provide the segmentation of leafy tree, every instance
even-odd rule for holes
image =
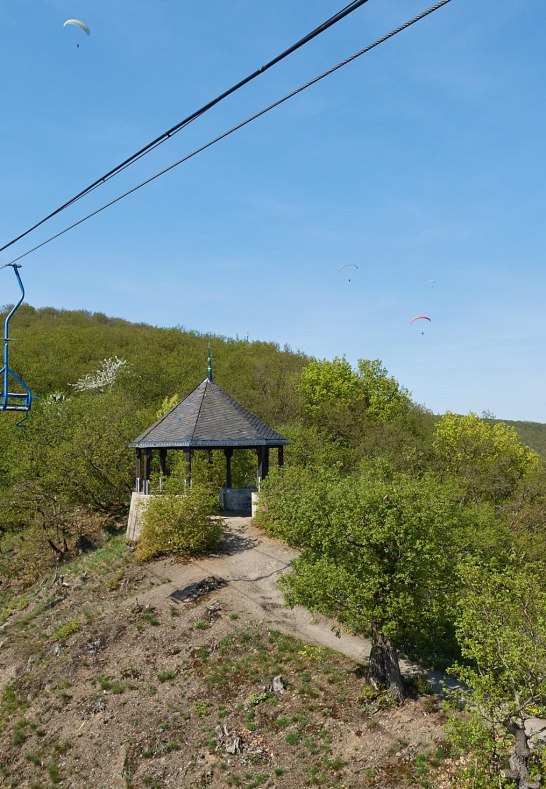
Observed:
[[[497,507],[497,513],[509,531],[516,545],[518,551],[527,562],[546,561],[546,470],[542,464],[537,471],[524,477],[518,481],[510,497],[501,501]]]
[[[291,442],[286,454],[286,461],[287,465],[310,469],[314,468],[335,469],[346,472],[352,471],[358,464],[360,455],[356,448],[334,436],[325,428],[312,424],[307,424],[300,422],[293,422],[280,427],[280,432]]]
[[[344,358],[335,357],[332,361],[326,360],[311,360],[303,370],[297,385],[297,389],[301,398],[304,412],[314,418],[319,417],[325,409],[329,409],[333,406],[339,408],[344,406],[353,407],[363,404],[362,395],[359,378],[348,361]]]
[[[385,480],[368,466],[359,477],[342,477],[332,471],[313,471],[291,468],[272,474],[263,487],[258,522],[267,532],[303,550],[290,572],[283,580],[289,601],[335,616],[356,632],[371,636],[370,678],[376,685],[387,686],[400,697],[403,693],[398,660],[398,645],[410,641],[447,643],[453,618],[454,593],[457,587],[456,560],[463,544],[467,550],[468,536],[474,525],[475,512],[460,505],[460,491],[452,485],[440,484],[430,477],[415,479],[392,472]]]
[[[452,474],[458,478],[471,497],[499,500],[508,496],[514,491],[518,481],[536,472],[540,464],[539,456],[520,441],[515,429],[501,422],[495,423],[481,419],[473,413],[462,417],[448,412],[438,421],[433,438],[433,450],[438,469],[444,474]]]
[[[118,516],[126,511],[132,487],[132,454],[127,445],[136,433],[139,414],[120,388],[102,394],[86,392],[61,400],[46,398],[37,403],[32,418],[27,421],[25,429],[15,433],[11,464],[6,469],[6,484],[1,492],[4,527],[23,531],[30,528],[28,538],[38,530],[47,536],[47,543],[60,558],[70,550],[81,526],[87,522],[84,512]]]
[[[180,402],[180,397],[176,394],[174,395],[165,397],[162,402],[160,408],[156,411],[155,418],[157,420],[161,419],[165,415]]]
[[[368,419],[386,422],[394,419],[408,412],[412,404],[408,393],[388,372],[379,360],[371,360],[359,359],[356,371],[345,358],[336,357],[332,360],[311,360],[302,372],[297,387],[304,413],[313,418],[321,420],[330,417],[336,412],[348,412],[361,419],[365,414]]]
[[[379,360],[359,359],[357,369],[353,370],[345,358],[331,360],[312,360],[302,372],[297,387],[304,426],[319,430],[344,447],[343,454],[350,447],[357,451],[355,458],[364,456],[387,457],[400,471],[422,472],[429,464],[432,418],[425,410],[412,403],[408,393],[388,372]]]
[[[501,776],[512,779],[519,789],[529,789],[540,786],[540,781],[529,777],[529,762],[531,755],[525,723],[530,716],[546,713],[546,592],[543,584],[544,566],[527,567],[523,571],[511,566],[500,570],[468,563],[462,570],[464,585],[456,628],[462,654],[468,663],[454,665],[451,670],[469,689],[462,694],[468,699],[471,717],[486,720],[491,730],[491,763],[496,766],[498,758],[495,748],[499,733],[510,736],[512,743],[508,769],[499,769]]]
[[[378,359],[374,360],[359,359],[358,364],[358,376],[361,390],[363,394],[366,411],[368,416],[381,422],[388,422],[405,415],[411,409],[412,405],[408,390],[401,386],[395,378],[389,375],[387,370]]]

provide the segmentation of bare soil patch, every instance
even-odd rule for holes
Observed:
[[[344,633],[339,640],[332,631],[332,623],[301,609],[287,610],[275,582],[295,555],[288,547],[263,537],[244,519],[229,520],[224,544],[218,555],[182,564],[166,560],[138,566],[120,537],[67,566],[63,576],[50,576],[19,601],[0,634],[0,787],[85,787],[111,789],[133,787],[271,787],[298,789],[305,786],[360,787],[430,786],[443,722],[432,696],[421,697],[399,707],[390,707],[387,697],[374,694],[365,679],[366,642]]]

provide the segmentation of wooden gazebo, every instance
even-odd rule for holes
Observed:
[[[209,357],[208,377],[186,397],[133,441],[129,446],[135,449],[136,461],[136,493],[150,494],[150,472],[152,452],[158,450],[161,477],[167,473],[167,451],[172,450],[183,451],[186,459],[185,482],[191,486],[192,466],[192,455],[197,450],[223,450],[226,460],[226,489],[232,489],[231,461],[234,449],[255,449],[257,454],[257,478],[258,484],[266,477],[269,469],[269,449],[277,449],[279,466],[283,465],[283,450],[289,441],[236,401],[212,380],[212,371]]]

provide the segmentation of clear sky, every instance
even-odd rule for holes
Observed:
[[[245,129],[23,261],[28,303],[38,306],[92,310],[147,323],[278,342],[319,357],[378,358],[418,401],[436,412],[491,411],[501,418],[546,421],[545,307],[546,175],[546,3],[542,0],[453,0],[448,6]],[[4,243],[131,153],[270,58],[343,6],[344,1],[158,0],[6,0],[0,6],[1,96],[0,242]],[[433,0],[370,0],[367,5],[195,123],[126,172],[0,257],[3,263],[429,6]],[[0,270],[0,303],[12,302],[17,291],[10,269]],[[85,20],[92,36],[62,24],[69,16]],[[409,323],[418,314],[430,315],[432,322]],[[337,270],[349,262],[360,268]]]

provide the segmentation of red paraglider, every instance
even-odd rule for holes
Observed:
[[[430,322],[431,322],[431,318],[425,315],[419,315],[410,320],[410,325],[419,320],[426,320]]]
[[[425,321],[431,322],[431,318],[429,316],[423,315],[418,315],[411,319],[410,324],[411,325],[418,321],[427,320]],[[422,330],[421,334],[424,335],[424,333]]]

